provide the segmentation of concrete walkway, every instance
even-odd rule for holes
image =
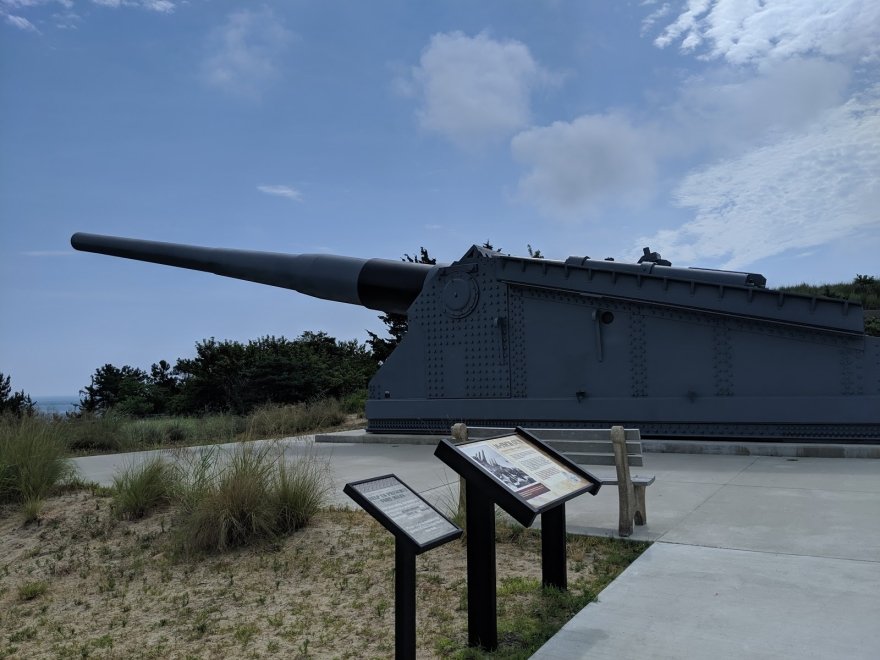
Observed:
[[[667,454],[647,454],[645,471],[656,474],[657,482],[647,490],[648,524],[633,536],[657,542],[532,657],[545,660],[597,657],[627,658],[873,658],[880,655],[880,461],[865,459],[779,458]],[[596,497],[593,507],[586,497],[571,504],[568,519],[572,531],[607,534],[616,521],[616,493],[607,488]]]
[[[637,528],[633,538],[656,541],[653,546],[533,656],[540,659],[609,658],[880,658],[880,460],[672,454],[647,454],[639,473],[654,473],[658,479],[647,491],[648,525]],[[433,446],[315,443],[308,437],[283,441],[287,452],[310,451],[327,458],[334,469],[335,503],[351,504],[340,488],[349,481],[392,473],[436,503],[454,505],[458,477],[433,456]],[[587,495],[567,504],[567,521],[572,532],[614,536],[617,525],[617,489],[607,486],[595,497]],[[150,454],[138,454],[78,458],[76,462],[84,478],[109,484],[116,469]]]

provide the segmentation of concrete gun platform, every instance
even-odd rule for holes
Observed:
[[[533,656],[538,659],[613,658],[880,658],[880,460],[688,454],[645,454],[645,467],[634,470],[658,477],[647,493],[648,525],[636,528],[632,539],[653,540],[655,544]],[[351,504],[341,489],[346,482],[392,472],[440,506],[454,506],[458,488],[458,476],[433,457],[433,445],[342,443],[314,443],[307,437],[282,441],[291,453],[307,449],[328,458],[333,469],[337,504]],[[567,520],[570,532],[612,536],[617,528],[618,503],[616,489],[607,487],[595,497],[585,496],[567,503]],[[107,484],[117,469],[151,454],[147,453],[76,458],[83,477]]]

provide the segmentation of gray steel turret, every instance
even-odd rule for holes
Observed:
[[[409,332],[371,381],[366,411],[371,432],[448,432],[451,424],[462,420],[470,425],[585,428],[622,424],[640,427],[643,437],[781,439],[852,442],[880,441],[880,338],[865,336],[862,306],[846,301],[770,290],[761,274],[674,267],[648,249],[638,265],[578,256],[559,261],[508,256],[475,246],[454,264],[430,266],[389,260],[316,255],[291,255],[198,247],[75,233],[71,242],[76,249],[198,270],[293,289],[308,295],[408,315]]]

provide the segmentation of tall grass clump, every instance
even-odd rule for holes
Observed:
[[[171,502],[176,491],[177,473],[176,468],[162,457],[157,455],[137,464],[130,464],[114,477],[112,492],[114,512],[121,518],[139,519],[156,509]]]
[[[345,419],[346,413],[339,401],[332,398],[313,402],[284,405],[269,404],[259,407],[252,412],[248,418],[247,437],[252,438],[270,438],[277,439],[341,424]]]
[[[181,545],[185,551],[220,551],[277,537],[304,526],[325,502],[329,489],[329,467],[310,455],[289,462],[276,444],[239,444],[229,455],[215,450],[204,452],[185,467],[179,500],[181,504]]]
[[[73,475],[73,468],[65,458],[66,447],[59,426],[41,417],[4,417],[0,422],[0,503],[16,503],[35,502],[45,497],[61,482]]]
[[[131,446],[142,448],[169,447],[206,443],[224,443],[233,441],[238,433],[246,431],[246,423],[243,418],[229,414],[214,414],[201,417],[168,417],[128,420],[124,425],[122,430]]]
[[[313,516],[327,503],[331,486],[328,464],[319,460],[312,454],[300,456],[296,461],[288,461],[283,457],[276,463],[272,481],[272,503],[275,510],[275,525],[277,533],[289,533],[306,526]]]

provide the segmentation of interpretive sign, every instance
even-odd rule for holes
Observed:
[[[394,475],[385,475],[367,480],[346,484],[344,492],[353,499],[396,536],[402,536],[414,544],[418,554],[462,535],[463,531]]]
[[[456,444],[448,439],[441,440],[434,453],[465,480],[465,506],[467,525],[468,643],[492,651],[498,647],[497,622],[495,544],[495,503],[523,525],[530,526],[539,514],[542,518],[542,584],[563,590],[567,589],[565,502],[585,492],[595,495],[600,487],[600,481],[576,464],[518,426],[512,434]]]
[[[577,473],[537,447],[526,442],[524,438],[514,435],[500,437],[475,442],[465,445],[459,446],[460,450],[507,488],[528,501],[533,507],[540,507],[566,497],[581,490],[589,488],[592,484],[587,478]]]
[[[443,439],[434,454],[468,480],[475,469],[490,479],[485,485],[491,491],[496,502],[519,522],[528,527],[537,515],[585,492],[596,493],[599,487],[598,480],[574,463],[524,430],[517,427],[515,434],[457,444]]]
[[[464,532],[397,477],[391,474],[360,481],[347,483],[342,490],[395,536],[395,657],[399,660],[416,660],[416,578],[415,559],[416,555],[461,536]]]

